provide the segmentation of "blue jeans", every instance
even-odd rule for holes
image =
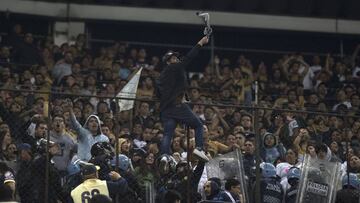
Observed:
[[[195,144],[196,148],[203,149],[203,125],[200,119],[195,115],[187,104],[182,103],[177,105],[171,106],[165,109],[161,113],[161,119],[163,124],[164,130],[164,134],[162,139],[161,148],[161,154],[170,154],[171,143],[174,133],[177,124],[179,123],[184,124],[192,128],[194,128],[195,132]]]

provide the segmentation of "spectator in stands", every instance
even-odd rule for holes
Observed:
[[[98,179],[98,174],[97,170],[98,170],[96,166],[92,164],[88,164],[83,166],[82,171],[82,175],[84,182],[71,191],[71,195],[74,203],[80,203],[86,200],[86,199],[90,200],[94,194],[102,194],[115,199],[117,195],[122,195],[126,194],[128,185],[125,179],[120,176],[117,172],[113,171],[109,174],[111,178],[111,181],[103,181]]]
[[[360,158],[356,155],[352,155],[349,160],[350,160],[349,163],[349,171],[353,173],[360,173]]]
[[[28,67],[32,65],[41,65],[44,63],[37,49],[34,45],[34,41],[32,33],[26,33],[24,37],[23,43],[19,43],[19,47],[17,47],[16,54],[16,61],[22,65],[20,66],[27,67]]]
[[[16,171],[17,167],[17,147],[15,143],[11,143],[7,145],[6,149],[3,153],[3,157],[0,158],[3,162],[7,164],[8,166]]]
[[[16,185],[15,179],[14,172],[12,168],[9,168],[7,164],[3,162],[0,162],[0,187],[3,186],[8,186],[11,191],[11,197],[13,198],[15,197]],[[0,196],[1,198],[1,194]]]
[[[251,178],[255,177],[254,169],[256,168],[256,157],[254,153],[255,153],[255,145],[253,141],[248,139],[247,139],[244,144],[244,154],[243,158],[244,162],[244,167],[245,175]]]
[[[65,128],[64,119],[61,115],[55,115],[53,118],[52,126],[52,130],[50,132],[50,140],[54,142],[60,146],[60,151],[61,153],[54,155],[53,159],[55,168],[60,172],[62,176],[66,175],[66,170],[71,160],[70,160],[74,153],[76,153],[76,144],[69,134],[65,132]]]
[[[274,135],[270,133],[265,133],[264,137],[263,138],[263,145],[261,149],[261,156],[262,158],[265,162],[274,164],[276,159],[283,159],[285,156],[285,149],[281,143],[279,143],[275,135]]]
[[[3,66],[4,64],[8,64],[13,62],[11,58],[10,57],[10,51],[9,47],[6,46],[2,46],[0,49],[0,65]]]
[[[7,203],[5,202],[12,203],[18,203],[15,200],[12,189],[11,188],[11,187],[5,184],[1,184],[0,187],[0,202],[2,202]]]
[[[182,195],[178,192],[174,190],[168,190],[164,196],[162,202],[167,203],[180,203],[182,198]]]
[[[128,138],[119,138],[118,143],[119,149],[119,153],[123,154],[127,156],[131,155],[130,154],[131,146],[131,144]]]
[[[109,197],[105,195],[101,194],[96,194],[98,195],[94,195],[90,200],[89,203],[112,203],[112,199]]]
[[[31,190],[28,188],[32,188],[33,180],[32,182],[33,176],[31,169],[31,162],[33,158],[33,155],[30,144],[25,143],[18,145],[19,163],[18,161],[17,179],[16,177],[17,183],[17,190],[19,195],[21,199],[21,202],[28,203],[34,202],[34,197]]]
[[[155,118],[151,115],[151,111],[150,104],[147,102],[141,102],[139,106],[138,113],[135,118],[134,121],[137,123],[141,124],[142,126],[151,128],[154,124],[155,122]]]
[[[139,83],[140,87],[138,89],[137,93],[137,97],[140,98],[145,98],[150,99],[154,97],[155,87],[153,79],[149,76],[148,76],[144,78],[143,78],[140,84]]]
[[[91,156],[90,152],[92,145],[98,142],[109,142],[109,140],[101,131],[101,127],[99,118],[95,115],[90,115],[83,126],[77,121],[73,111],[72,103],[68,101],[68,103],[64,106],[64,110],[70,112],[70,119],[72,128],[77,132],[78,148],[78,156],[81,160],[85,160],[86,161],[90,160]]]
[[[206,200],[212,201],[216,201],[219,200],[219,196],[221,189],[219,185],[215,181],[209,180],[204,184],[204,191],[206,198]]]
[[[32,183],[30,188],[25,189],[30,190],[35,202],[45,203],[45,189],[46,185],[42,183],[46,182],[47,177],[46,176],[47,156],[46,154],[48,153],[50,159],[55,155],[60,152],[60,146],[53,142],[49,142],[49,146],[47,148],[47,144],[46,140],[41,140],[38,144],[37,150],[38,154],[33,160],[30,165],[31,183]],[[48,180],[49,185],[48,196],[48,203],[56,203],[65,199],[62,189],[60,176],[58,171],[51,163],[48,166],[49,173]]]
[[[53,69],[52,70],[52,76],[54,79],[55,84],[59,84],[60,82],[63,78],[64,77],[72,74],[72,73],[71,69],[73,61],[73,56],[71,52],[67,52],[64,54],[64,58],[56,62],[56,63]]]
[[[140,163],[140,166],[136,167],[134,171],[134,173],[136,177],[141,188],[141,194],[144,198],[146,189],[150,184],[154,184],[157,180],[158,179],[160,174],[159,173],[157,170],[155,163],[155,159],[156,159],[155,155],[152,153],[148,153],[143,157],[145,157],[143,162]]]
[[[10,131],[6,130],[1,130],[0,133],[0,138],[1,150],[0,148],[1,152],[1,156],[3,157],[6,152],[6,149],[8,145],[12,143],[12,138],[10,134]]]
[[[47,123],[45,121],[41,120],[42,121],[38,121],[35,125],[35,131],[33,136],[28,134],[28,135],[25,136],[22,141],[31,145],[33,153],[34,152],[38,151],[37,150],[38,141],[47,137],[48,129]]]
[[[239,202],[241,203],[245,201],[243,198],[243,194],[241,192],[241,186],[239,181],[235,179],[228,179],[225,184],[225,191],[222,191],[219,195],[219,201],[228,202]]]

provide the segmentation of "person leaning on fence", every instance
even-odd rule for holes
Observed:
[[[91,158],[91,146],[98,142],[109,142],[109,140],[107,136],[102,133],[101,129],[100,120],[97,116],[93,114],[88,117],[83,127],[77,120],[73,111],[72,104],[69,100],[67,103],[64,108],[65,108],[64,111],[69,111],[70,113],[70,120],[72,128],[77,132],[78,138],[78,158],[84,161],[89,161]]]
[[[183,123],[195,129],[196,149],[192,152],[206,162],[208,159],[203,150],[203,127],[200,120],[191,110],[188,105],[183,102],[185,98],[185,92],[187,87],[186,68],[194,59],[202,46],[208,43],[208,37],[203,37],[189,53],[181,60],[178,58],[180,53],[169,51],[163,57],[163,62],[165,66],[161,73],[159,78],[157,81],[157,87],[156,91],[157,95],[160,99],[160,104],[161,118],[164,128],[164,135],[161,146],[161,153],[170,155],[171,154],[170,150],[171,142],[177,123]]]
[[[115,199],[117,195],[122,195],[126,194],[128,187],[126,180],[120,176],[117,172],[113,171],[110,172],[111,181],[106,181],[98,179],[98,169],[100,168],[90,163],[82,166],[81,172],[84,182],[71,191],[71,196],[74,203],[78,203],[89,202],[92,197],[99,194],[105,195],[114,199]]]

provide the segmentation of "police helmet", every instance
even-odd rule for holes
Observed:
[[[300,179],[301,173],[300,169],[296,167],[291,167],[293,168],[290,168],[287,174],[287,178],[288,180],[293,179]]]
[[[262,170],[262,176],[265,178],[275,178],[276,176],[276,169],[274,165],[270,163],[262,163],[261,162],[260,167]]]
[[[119,168],[124,171],[126,171],[130,168],[131,162],[131,161],[126,155],[120,154],[118,155],[119,163]],[[116,156],[110,161],[112,162],[110,162],[113,167],[117,166],[116,165]]]
[[[342,179],[342,185],[343,187],[348,186],[350,186],[356,189],[360,189],[360,181],[356,174],[352,173],[349,173],[349,177],[348,175],[344,175]]]

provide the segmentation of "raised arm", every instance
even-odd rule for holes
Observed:
[[[65,106],[64,104],[63,108],[66,113],[67,110],[70,114],[70,127],[77,132],[77,136],[79,140],[82,140],[86,137],[84,137],[87,133],[85,128],[83,128],[81,124],[77,121],[76,117],[73,111],[73,105],[71,101],[69,100],[67,100]]]
[[[223,80],[223,77],[220,72],[219,68],[220,60],[218,56],[215,56],[214,59],[215,72],[217,79],[222,80]]]
[[[208,39],[209,40],[207,36],[204,37],[200,40],[198,42],[187,54],[181,62],[182,65],[187,66],[197,55],[201,47],[208,43]]]

